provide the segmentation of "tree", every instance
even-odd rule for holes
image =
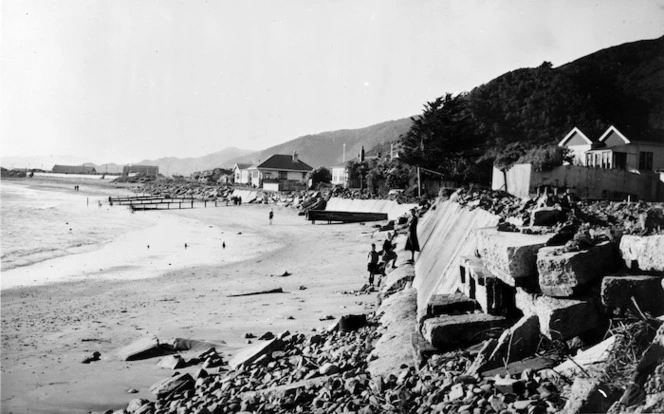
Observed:
[[[325,167],[318,167],[309,173],[309,178],[312,182],[312,187],[316,187],[319,183],[330,183],[332,179],[332,175],[329,169]]]
[[[401,138],[402,160],[411,165],[422,167],[442,172],[450,177],[456,177],[460,173],[458,166],[467,164],[460,159],[467,158],[480,140],[464,95],[453,95],[448,93],[444,96],[426,104],[423,113],[418,117],[412,118],[413,124],[410,130]]]

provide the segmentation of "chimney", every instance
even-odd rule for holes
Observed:
[[[293,151],[292,159],[294,163],[298,163],[298,156],[297,151]]]

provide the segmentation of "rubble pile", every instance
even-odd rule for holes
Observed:
[[[258,346],[264,351],[254,353],[232,369],[209,370],[199,369],[193,378],[189,373],[178,373],[150,387],[157,398],[154,402],[143,399],[132,400],[125,409],[115,412],[130,413],[282,413],[298,412],[309,413],[354,412],[367,414],[374,413],[444,413],[503,412],[536,413],[558,412],[564,403],[555,385],[550,381],[531,371],[526,371],[516,378],[496,376],[487,378],[464,374],[472,360],[473,354],[465,350],[432,356],[419,371],[411,367],[402,368],[397,375],[371,377],[367,370],[373,344],[381,333],[371,320],[368,325],[346,332],[342,330],[326,331],[308,336],[285,333]]]

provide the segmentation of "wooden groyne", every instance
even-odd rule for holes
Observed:
[[[316,210],[309,210],[307,213],[307,219],[315,225],[315,221],[327,221],[329,225],[332,221],[339,222],[348,223],[355,222],[359,222],[378,221],[387,220],[388,216],[387,213],[354,212],[342,211]]]
[[[219,205],[218,200],[198,200],[191,196],[169,197],[141,196],[132,196],[130,197],[109,197],[108,201],[111,206],[116,205],[122,205],[127,206],[133,211],[161,210],[180,209],[192,209],[196,207],[208,207],[208,205],[216,207]]]

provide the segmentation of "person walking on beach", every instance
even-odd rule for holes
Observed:
[[[269,213],[269,224],[272,225],[273,218],[274,216],[273,209],[271,209]]]
[[[383,261],[385,264],[385,268],[387,268],[391,260],[392,262],[392,269],[396,268],[396,261],[398,256],[394,249],[396,248],[392,242],[394,233],[388,232],[387,234],[387,238],[384,240],[382,250],[383,257]]]
[[[379,254],[376,250],[376,246],[373,242],[371,245],[371,250],[368,254],[367,259],[368,263],[367,267],[369,274],[369,285],[372,286],[374,285],[374,278],[375,274],[379,272],[378,264],[379,258]]]
[[[411,261],[414,262],[415,252],[419,252],[420,248],[417,233],[418,218],[416,214],[416,210],[413,208],[411,211],[411,217],[408,226],[408,234],[406,244],[404,249],[411,252]]]

